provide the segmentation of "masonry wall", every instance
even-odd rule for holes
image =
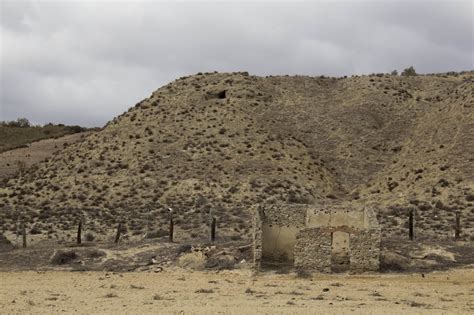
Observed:
[[[356,211],[342,207],[331,207],[332,211],[325,208],[307,205],[289,204],[271,204],[254,207],[253,223],[254,255],[254,262],[258,268],[262,262],[269,263],[285,263],[292,264],[298,268],[323,272],[331,272],[333,254],[339,252],[337,246],[341,247],[340,252],[348,251],[343,246],[349,246],[350,268],[354,272],[379,270],[381,231],[373,209],[367,208],[362,211]],[[349,234],[349,242],[345,241],[342,245],[332,239],[335,232],[344,232]]]
[[[374,228],[357,231],[350,234],[350,266],[351,270],[356,272],[367,271],[375,271],[379,270],[380,258],[380,252],[381,232],[379,228]]]
[[[308,205],[296,204],[270,204],[266,205],[262,205],[260,214],[263,225],[264,224],[280,226],[290,226],[298,228],[304,228],[306,225],[306,219],[307,209]]]
[[[300,229],[305,227],[307,207],[307,205],[291,204],[266,204],[260,206],[258,213],[260,218],[260,228],[257,236],[261,244],[257,250],[261,260],[268,264],[287,264],[292,265],[294,262],[294,248],[296,240],[296,235]]]
[[[323,228],[319,228],[307,228],[302,230],[297,234],[295,247],[294,249],[295,257],[294,264],[296,268],[315,271],[326,272],[331,272],[331,256],[332,248],[331,243],[332,241],[331,232]]]

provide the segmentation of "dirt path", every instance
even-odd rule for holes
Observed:
[[[236,270],[217,273],[185,271],[181,269],[159,273],[113,273],[91,272],[82,273],[54,271],[50,272],[0,272],[0,306],[2,314],[29,313],[39,314],[64,313],[114,314],[118,313],[141,314],[151,313],[180,314],[289,314],[339,314],[343,313],[360,314],[404,314],[408,313],[453,314],[469,314],[474,312],[474,268],[427,274],[394,275],[316,275],[307,279],[296,278],[293,274],[281,275],[266,273],[255,275],[249,270]]]

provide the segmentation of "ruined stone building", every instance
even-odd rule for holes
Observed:
[[[379,263],[381,231],[374,212],[371,208],[366,208],[354,210],[343,206],[327,205],[277,204],[266,204],[254,207],[253,214],[254,262],[258,268],[263,265],[270,266],[292,265],[297,268],[308,270],[324,272],[333,272],[349,270],[358,272],[365,271],[375,271],[379,269]]]

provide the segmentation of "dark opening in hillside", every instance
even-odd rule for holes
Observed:
[[[220,91],[211,91],[207,92],[206,97],[206,99],[225,99],[226,97],[227,90],[224,90]]]
[[[218,96],[219,99],[225,99],[226,97],[226,90],[222,90],[224,91],[219,92],[217,96]]]

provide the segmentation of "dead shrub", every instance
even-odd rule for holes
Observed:
[[[214,290],[212,289],[204,289],[202,288],[197,290],[196,289],[195,293],[205,293],[207,294],[214,293]]]

